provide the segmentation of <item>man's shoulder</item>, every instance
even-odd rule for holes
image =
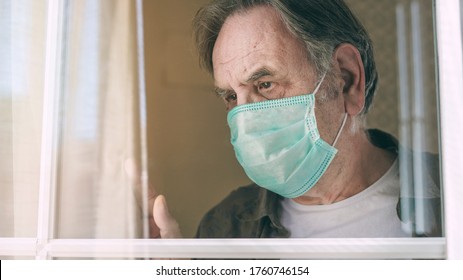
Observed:
[[[260,199],[262,189],[254,183],[249,185],[240,187],[234,190],[230,193],[220,202],[208,211],[205,216],[214,216],[212,217],[229,216],[227,217],[234,216],[240,218],[243,213],[247,213],[253,209],[254,209]]]
[[[262,197],[262,188],[254,184],[241,187],[233,191],[215,206],[208,211],[203,217],[199,225],[196,236],[203,238],[211,238],[216,237],[220,238],[241,237],[246,237],[247,233],[246,233],[255,221],[251,218],[258,216],[260,209]]]
[[[422,168],[422,174],[426,177],[427,187],[431,191],[439,193],[440,191],[440,168],[439,155],[430,152],[413,150],[415,149],[403,146],[395,137],[388,133],[377,129],[368,129],[366,132],[372,144],[380,148],[398,155],[400,160],[399,165],[401,171],[409,171],[418,168]],[[413,165],[418,164],[417,167]],[[412,182],[408,183],[412,185]]]
[[[402,222],[410,226],[413,236],[442,236],[440,176],[440,159],[438,154],[413,149],[413,147],[406,147],[399,143],[395,137],[385,132],[375,129],[369,129],[367,132],[370,140],[374,145],[381,148],[397,154],[399,161],[400,187],[400,198],[397,204],[397,213]],[[417,219],[418,206],[422,217],[426,217],[426,219]]]
[[[260,193],[262,189],[258,186],[255,184],[248,184],[250,185],[242,186],[234,190],[221,201],[217,206],[224,206],[238,204],[249,201],[249,200],[253,201],[262,193]]]

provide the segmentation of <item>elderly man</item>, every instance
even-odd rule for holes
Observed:
[[[203,217],[197,232],[197,237],[204,238],[224,237],[258,238],[273,237],[382,237],[437,236],[441,234],[438,178],[436,165],[431,157],[424,169],[430,176],[423,201],[428,226],[417,228],[413,212],[401,213],[401,202],[408,201],[407,208],[413,208],[413,193],[401,192],[400,184],[397,142],[389,135],[377,130],[365,131],[363,123],[376,90],[377,77],[371,41],[366,31],[342,0],[217,0],[198,11],[194,23],[196,39],[202,64],[214,77],[217,94],[223,99],[227,108],[232,143],[237,158],[248,176],[255,184],[240,188],[232,193]],[[154,217],[163,237],[176,237],[180,235],[177,224],[168,213],[164,199],[160,197],[154,205]]]

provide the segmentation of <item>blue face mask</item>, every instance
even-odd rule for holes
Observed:
[[[334,146],[342,130],[347,118],[346,113],[332,147],[320,137],[315,116],[315,94],[321,85],[321,81],[313,93],[314,94],[303,95],[242,105],[233,108],[228,114],[227,120],[231,131],[231,142],[234,148],[236,156],[249,178],[260,186],[287,198],[294,198],[302,195],[314,186],[327,169],[338,151]]]

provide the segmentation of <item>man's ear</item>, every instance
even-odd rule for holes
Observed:
[[[365,103],[365,75],[363,63],[358,49],[352,45],[347,43],[340,44],[335,50],[333,57],[335,66],[341,74],[342,91],[344,99],[344,105],[347,113],[351,116],[356,116],[363,110]]]

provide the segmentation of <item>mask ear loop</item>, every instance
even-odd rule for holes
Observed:
[[[345,112],[343,120],[341,125],[333,142],[332,146],[334,147],[336,144],[339,138],[347,120],[347,116],[348,116],[347,112]],[[325,72],[322,77],[320,81],[314,90],[312,94],[315,95],[318,91],[326,75],[326,72]],[[313,106],[307,106],[307,108],[305,118],[307,120],[309,114],[311,109],[316,107],[315,106],[315,105]],[[315,102],[315,98],[314,97],[313,102]]]
[[[341,125],[336,136],[334,141],[332,145],[334,147],[336,144],[338,140],[345,125],[347,118],[348,115],[347,112],[344,115],[344,117]]]
[[[312,94],[314,95],[314,98],[315,96],[315,95],[318,91],[326,75],[326,72],[325,72],[322,77],[321,79],[314,90]],[[309,114],[311,109],[314,108],[315,108],[315,104],[313,106],[307,106],[307,108],[305,116],[304,120],[305,119],[307,120]],[[315,103],[315,98],[314,99],[313,97],[313,102]]]

